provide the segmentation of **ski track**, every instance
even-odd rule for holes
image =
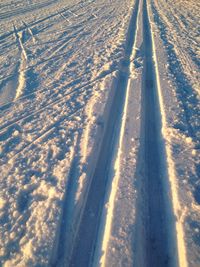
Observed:
[[[161,123],[162,118],[160,112],[159,101],[157,94],[157,78],[155,74],[156,70],[156,65],[153,59],[152,34],[147,7],[147,1],[143,0],[143,29],[144,51],[144,64],[142,90],[142,107],[143,109],[141,121],[141,137],[142,141],[140,151],[145,162],[138,168],[144,169],[143,187],[141,193],[144,197],[143,211],[138,210],[136,215],[142,218],[144,225],[139,227],[136,235],[142,235],[143,229],[144,226],[144,250],[146,258],[144,262],[145,266],[177,266],[177,259],[176,246],[172,252],[171,248],[172,244],[177,242],[172,239],[176,237],[173,232],[173,222],[169,229],[169,221],[172,220],[173,214],[173,210],[169,215],[167,209],[167,205],[170,205],[170,199],[167,200],[165,195],[166,193],[164,188],[166,184],[164,181],[164,177],[168,179],[165,174],[166,163],[162,162],[162,155],[165,154],[165,149],[163,146],[161,134]],[[136,253],[136,262],[140,262],[137,258],[137,252]],[[137,247],[135,251],[139,251]],[[165,202],[169,201],[168,204]]]
[[[172,192],[174,190],[173,199],[174,211],[178,219],[176,223],[176,228],[178,239],[179,261],[180,266],[199,266],[199,244],[197,235],[194,232],[193,224],[199,227],[200,218],[199,217],[199,203],[196,202],[196,197],[193,192],[197,192],[200,188],[196,189],[199,179],[199,161],[195,156],[199,157],[199,116],[200,112],[199,99],[199,75],[196,75],[198,68],[198,51],[196,48],[196,37],[195,33],[197,29],[195,20],[199,18],[194,14],[198,11],[194,7],[196,1],[190,1],[187,11],[183,8],[184,3],[177,2],[177,5],[172,9],[169,3],[164,3],[162,10],[155,1],[152,1],[152,17],[155,23],[155,27],[158,30],[160,39],[167,55],[168,73],[167,79],[171,78],[170,85],[173,96],[177,107],[174,115],[166,112],[166,125],[175,131],[173,136],[169,137],[167,131],[163,131],[169,145],[167,152],[169,156],[169,167],[172,166],[171,175]],[[191,34],[189,35],[183,30],[179,30],[178,26],[185,27],[179,22],[183,15],[189,16],[187,22],[185,29],[190,29]],[[190,139],[193,150],[191,152],[188,145],[182,141],[183,137]],[[164,107],[168,106],[168,97],[166,101],[166,93],[162,91],[164,98]],[[162,69],[162,65],[159,60],[159,68],[158,73]],[[178,143],[180,147],[179,151],[185,151],[181,153],[176,150]],[[183,185],[182,180],[187,179],[187,185]],[[174,116],[174,120],[170,121],[170,116]],[[164,84],[162,78],[160,83]],[[179,134],[179,138],[174,137]],[[192,14],[192,20],[189,19]],[[188,38],[184,38],[187,34]],[[192,55],[189,51],[193,51]]]
[[[1,188],[2,195],[0,216],[9,216],[9,220],[0,220],[0,232],[3,228],[3,250],[0,255],[0,263],[4,265],[16,266],[25,265],[48,265],[50,260],[54,242],[56,238],[58,219],[61,214],[63,197],[68,190],[68,180],[66,176],[72,163],[76,173],[81,161],[81,154],[77,162],[72,157],[78,157],[73,154],[74,136],[78,133],[78,145],[76,151],[82,149],[80,145],[82,138],[84,126],[89,136],[91,130],[86,127],[86,119],[85,110],[91,97],[104,105],[105,100],[99,96],[106,97],[109,87],[103,88],[101,84],[106,80],[116,75],[116,71],[123,57],[123,49],[127,20],[126,10],[128,10],[130,4],[118,1],[122,8],[116,9],[105,0],[103,3],[77,1],[70,4],[62,1],[34,1],[28,6],[13,2],[0,11],[0,16],[4,23],[0,31],[0,56],[3,63],[0,70],[1,86],[0,90],[1,104],[0,130]],[[51,188],[47,197],[43,196],[43,185]],[[94,119],[93,128],[97,123],[101,112],[97,110]],[[41,203],[45,200],[45,212],[41,214]],[[12,91],[13,98],[8,97],[4,92]],[[8,209],[4,210],[4,201],[8,201]],[[28,244],[37,249],[28,251]],[[56,218],[47,217],[47,213]],[[43,236],[39,235],[39,231],[43,231]],[[110,16],[112,12],[119,15]],[[16,192],[12,193],[15,186]],[[35,234],[31,235],[32,230]],[[14,233],[10,235],[10,231]]]
[[[188,27],[194,23],[193,18],[177,8],[181,1],[172,6],[166,1],[143,0],[89,1],[22,0],[14,1],[5,0],[1,5],[0,16],[1,23],[0,34],[0,59],[2,63],[0,67],[0,169],[1,173],[0,218],[0,266],[71,266],[78,267],[99,266],[104,267],[112,265],[112,254],[114,263],[121,266],[152,267],[187,267],[189,262],[196,267],[192,252],[188,252],[190,228],[186,229],[185,210],[181,210],[183,197],[179,193],[177,163],[175,156],[176,144],[172,144],[174,137],[168,136],[169,126],[183,134],[198,151],[200,142],[198,118],[200,111],[198,104],[199,99],[198,76],[194,70],[198,65],[198,48],[197,27],[193,24],[194,30],[189,39],[183,42],[188,34]],[[165,91],[163,84],[157,40],[159,34],[163,44],[163,48],[166,53],[166,73],[174,90],[180,112],[175,117],[176,121],[170,124],[167,117]],[[133,193],[128,204],[134,212],[126,222],[124,215],[118,220],[117,210],[125,205],[121,199],[123,185],[125,189],[128,183],[127,192]],[[125,155],[128,143],[133,146],[134,164],[129,178],[126,177],[124,166],[130,167],[132,163],[124,163],[130,155]],[[190,193],[199,203],[198,182],[194,173],[194,180],[187,183],[195,189]],[[136,115],[132,106],[140,91],[141,102],[135,106],[141,111]],[[138,127],[135,141],[128,131],[135,131],[133,127]],[[196,159],[195,171],[200,170]],[[198,252],[193,244],[194,254]],[[129,124],[137,121],[137,126]],[[137,115],[134,121],[129,118]],[[130,239],[123,242],[123,238]],[[189,49],[190,40],[192,45]]]
[[[108,180],[107,190],[105,190],[105,200],[107,213],[104,218],[103,214],[104,210],[104,206],[102,209],[102,216],[99,227],[98,232],[98,236],[93,266],[106,266],[107,261],[107,253],[109,244],[109,240],[111,236],[112,223],[114,216],[115,200],[117,196],[117,191],[119,187],[119,183],[121,172],[121,168],[120,163],[122,155],[123,145],[123,140],[125,133],[126,125],[126,121],[128,114],[128,106],[130,94],[131,86],[131,74],[134,75],[131,63],[135,61],[137,52],[137,43],[139,27],[139,21],[141,9],[141,5],[142,1],[137,1],[135,4],[134,9],[130,23],[129,35],[133,35],[130,37],[129,44],[127,50],[127,58],[129,58],[129,65],[127,66],[126,73],[127,87],[124,91],[125,96],[124,107],[121,118],[121,124],[119,137],[117,142],[118,149],[116,157],[114,164],[115,174],[115,178],[111,181]],[[113,163],[112,157],[115,157],[111,155],[111,162]],[[109,169],[108,177],[111,175]]]
[[[33,33],[31,28],[27,25],[25,21],[22,21],[22,22],[25,26],[32,38],[34,44],[35,42],[36,44],[36,39]]]
[[[142,104],[141,133],[141,141],[139,154],[142,161],[137,163],[138,173],[144,173],[141,182],[141,190],[139,193],[136,214],[136,229],[134,238],[135,244],[133,247],[134,252],[133,256],[134,262],[134,266],[177,266],[178,262],[177,248],[176,245],[175,222],[173,220],[174,215],[171,201],[164,188],[170,186],[164,180],[164,176],[167,180],[166,173],[166,162],[162,162],[161,158],[161,154],[165,154],[165,149],[163,146],[161,134],[161,117],[159,103],[157,88],[158,78],[155,73],[157,69],[153,60],[152,35],[149,21],[146,1],[140,1],[142,6],[143,26],[143,44],[144,64],[142,90]],[[122,121],[122,127],[119,140],[118,155],[115,160],[116,169],[115,170],[115,181],[112,181],[112,190],[108,197],[108,201],[106,205],[108,210],[105,221],[106,225],[104,231],[101,252],[97,252],[100,254],[99,262],[95,263],[103,266],[107,266],[106,255],[109,245],[109,240],[111,237],[111,232],[109,224],[112,224],[113,211],[114,209],[113,205],[116,193],[112,192],[118,187],[119,182],[116,177],[120,176],[120,155],[122,150],[121,146],[123,138],[126,118],[127,103],[126,101],[124,113],[125,118]],[[126,90],[129,95],[130,79]],[[135,52],[133,49],[133,58]]]
[[[176,243],[170,233],[174,227],[168,228],[168,216],[166,209],[165,199],[163,187],[164,183],[161,179],[163,175],[162,164],[160,160],[160,154],[162,150],[160,133],[161,129],[158,122],[160,119],[158,113],[159,109],[156,98],[156,89],[153,59],[153,55],[152,46],[148,46],[151,41],[151,35],[148,17],[146,0],[143,6],[144,42],[144,54],[145,60],[143,92],[143,99],[144,115],[143,122],[144,126],[142,136],[144,140],[142,151],[144,153],[145,171],[144,184],[145,206],[142,211],[138,211],[138,216],[143,217],[145,230],[144,243],[143,249],[145,256],[145,265],[150,266],[175,266],[177,261],[177,255],[172,256],[174,251],[170,251],[170,242]],[[128,35],[127,46],[124,60],[121,66],[122,70],[118,78],[118,84],[111,108],[112,112],[112,121],[110,116],[106,125],[110,125],[105,130],[96,166],[91,181],[84,208],[81,215],[80,224],[77,230],[75,230],[76,234],[71,256],[69,262],[69,266],[77,266],[79,263],[82,266],[92,266],[93,264],[97,239],[97,234],[99,230],[99,222],[104,205],[104,200],[108,185],[108,181],[109,171],[112,160],[113,148],[115,143],[114,138],[116,134],[114,130],[119,123],[122,110],[114,110],[124,105],[126,110],[126,104],[120,103],[119,98],[124,102],[124,95],[128,89],[129,85],[128,81],[130,64],[129,59],[131,56],[135,35],[139,1],[137,1],[130,23],[130,31]],[[109,209],[114,204],[109,202]],[[102,251],[106,252],[105,243]],[[105,267],[105,259],[101,263]],[[120,90],[124,91],[122,96],[120,93]],[[113,218],[110,213],[108,219]],[[142,234],[141,229],[138,234]],[[114,113],[117,117],[113,118]],[[114,132],[111,135],[110,131]]]
[[[56,95],[59,95],[59,93],[55,93],[55,95],[51,95],[51,99],[52,98],[55,100],[45,105],[42,105],[42,107],[38,109],[37,110],[36,112],[32,112],[26,116],[23,116],[16,120],[16,119],[12,121],[7,122],[0,127],[0,134],[2,130],[3,132],[13,126],[17,124],[16,123],[22,122],[35,116],[36,115],[46,111],[48,107],[49,108],[52,107],[55,105],[65,102],[66,100],[65,98],[71,97],[75,94],[79,95],[82,91],[84,94],[85,90],[88,90],[96,81],[100,80],[107,75],[111,73],[109,73],[102,76],[98,77],[94,80],[82,85],[77,87],[63,95],[58,97],[59,98],[55,98]],[[27,98],[27,96],[33,95],[31,94],[23,97],[22,98],[22,99]],[[66,86],[69,87],[69,86],[70,85]],[[68,99],[71,100],[71,99],[72,98]],[[17,100],[13,101],[16,102],[16,101]],[[8,105],[7,103],[6,106]],[[0,109],[2,108],[1,106]],[[12,101],[11,103],[13,103]],[[63,88],[62,89],[63,91]]]
[[[88,186],[88,191],[86,194],[84,207],[81,213],[80,222],[76,222],[77,228],[73,229],[75,236],[71,243],[73,245],[71,255],[69,255],[67,259],[62,248],[61,253],[58,249],[58,255],[53,264],[58,265],[68,264],[69,260],[69,266],[77,266],[77,264],[81,264],[81,266],[87,266],[92,265],[95,247],[95,242],[97,238],[98,228],[98,223],[101,213],[107,182],[110,162],[112,158],[114,137],[116,133],[115,134],[114,128],[118,125],[118,121],[122,110],[119,108],[123,105],[125,90],[129,73],[128,70],[129,59],[134,38],[131,27],[130,31],[128,34],[129,41],[127,41],[127,46],[125,52],[125,57],[122,61],[121,70],[118,76],[118,85],[115,92],[110,109],[112,111],[112,115],[110,115],[105,123],[105,128],[102,139],[99,154],[94,173]],[[62,242],[64,249],[66,245],[63,236],[66,236],[64,227],[59,231],[62,232],[61,240],[58,243]],[[133,14],[131,22],[133,20],[136,13]],[[87,224],[88,231],[85,231],[85,227]],[[115,117],[112,116],[116,114]]]
[[[84,209],[82,215],[79,227],[77,231],[76,238],[69,263],[69,266],[77,266],[79,263],[82,266],[92,266],[94,259],[95,249],[96,245],[100,219],[102,212],[106,190],[108,183],[108,179],[110,164],[111,164],[116,132],[114,131],[119,123],[125,96],[129,73],[128,68],[130,63],[129,62],[132,50],[132,46],[134,41],[134,33],[135,29],[133,26],[135,23],[139,0],[137,1],[136,10],[133,14],[130,23],[130,28],[128,35],[127,46],[125,52],[125,57],[122,62],[121,70],[118,79],[118,83],[115,94],[113,98],[111,107],[110,109],[112,112],[108,118],[106,125],[107,127],[104,131],[101,147],[96,165],[89,189]],[[88,231],[84,231],[87,224]]]

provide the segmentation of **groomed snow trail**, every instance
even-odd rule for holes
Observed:
[[[169,181],[169,174],[167,168],[167,158],[165,145],[162,134],[163,120],[162,103],[159,94],[159,77],[156,72],[157,67],[156,62],[155,53],[153,49],[153,33],[150,24],[146,0],[137,2],[138,6],[141,4],[141,12],[137,12],[136,16],[142,16],[143,37],[143,45],[140,52],[143,54],[143,68],[141,89],[142,93],[141,114],[142,112],[141,123],[140,144],[139,159],[137,163],[137,172],[141,174],[140,177],[141,189],[138,193],[138,200],[136,214],[136,226],[135,235],[133,238],[133,258],[134,266],[178,266],[181,261],[178,257],[183,257],[184,255],[178,255],[177,242],[177,238],[181,239],[183,236],[176,236],[175,221],[173,206],[171,196],[175,192],[171,192]],[[101,251],[98,252],[96,264],[103,266],[109,266],[106,257],[107,251],[112,246],[109,240],[113,239],[112,234],[112,230],[108,230],[109,224],[112,224],[116,193],[114,195],[113,190],[117,190],[119,181],[115,181],[115,185],[112,187],[108,197],[108,201],[106,205],[108,210],[106,217],[103,221],[106,225],[103,230],[103,238],[99,234],[99,239],[102,239],[101,244]],[[121,124],[120,137],[118,151],[119,157],[116,158],[116,165],[120,166],[123,141],[120,139],[124,138],[126,129],[125,122],[130,115],[127,112],[128,99],[123,110],[125,116]],[[125,91],[131,86],[131,77],[128,77],[127,87]],[[135,60],[135,54],[132,50],[132,59]],[[129,73],[131,69],[131,65],[129,65]],[[178,240],[184,244],[183,240]],[[133,24],[129,24],[134,28]],[[133,50],[136,48],[134,44]],[[138,17],[135,19],[139,21]]]
[[[199,86],[200,82],[199,69],[199,51],[197,37],[199,16],[198,12],[199,6],[195,0],[185,1],[186,0],[176,1],[167,0],[169,1],[152,1],[149,8],[151,20],[155,22],[151,24],[154,31],[154,52],[157,58],[158,68],[157,74],[160,76],[160,84],[163,89],[161,92],[163,103],[163,110],[165,114],[165,124],[167,127],[163,133],[166,139],[168,146],[167,153],[170,157],[168,162],[173,194],[173,204],[176,217],[176,226],[179,256],[179,265],[195,267],[200,265],[200,238],[199,233],[200,225],[199,198],[199,194],[200,160],[199,152],[200,116]]]
[[[108,184],[109,171],[111,166],[114,148],[116,132],[118,129],[123,109],[129,74],[130,59],[135,38],[136,24],[139,4],[139,0],[137,0],[135,4],[133,13],[131,19],[127,39],[127,44],[124,58],[121,65],[121,69],[118,75],[118,83],[113,97],[108,119],[105,125],[101,146],[97,162],[91,182],[85,205],[80,223],[72,253],[69,266],[92,266],[94,259],[94,255],[97,242],[97,238],[99,227],[100,219],[104,205],[104,200]]]
[[[199,69],[198,23],[199,15],[197,10],[200,5],[194,0],[100,0],[4,0],[0,8],[0,58],[2,63],[0,67],[0,266],[11,267],[33,266],[78,267],[130,267],[199,267],[200,259],[200,140]]]
[[[147,1],[137,1],[135,5],[132,18],[130,22],[126,53],[118,79],[118,83],[110,110],[110,115],[106,124],[99,156],[94,173],[79,228],[77,234],[70,262],[70,266],[90,266],[98,264],[102,266],[107,266],[106,259],[106,250],[108,245],[102,249],[104,256],[104,260],[95,253],[95,249],[99,250],[97,238],[102,239],[101,234],[105,235],[106,241],[111,232],[106,232],[102,233],[100,227],[100,221],[105,202],[105,196],[108,189],[108,184],[112,161],[115,144],[118,143],[120,152],[122,141],[117,142],[117,139],[124,135],[124,119],[121,114],[127,115],[127,103],[124,99],[130,85],[129,83],[131,70],[130,59],[132,59],[137,27],[137,23],[139,14],[139,4],[142,4],[143,30],[143,52],[144,64],[141,89],[142,91],[142,106],[140,155],[143,160],[138,162],[138,169],[143,172],[142,187],[138,200],[139,201],[136,220],[137,228],[135,237],[136,245],[133,246],[135,251],[134,258],[135,266],[178,266],[178,259],[174,216],[170,195],[169,181],[165,181],[168,177],[166,168],[166,154],[162,134],[161,135],[162,122],[160,106],[158,95],[156,69],[154,58],[152,43],[152,34],[147,8]],[[106,222],[112,221],[112,212],[107,215]],[[120,129],[121,133],[118,138],[115,129]],[[114,203],[108,202],[108,210]],[[108,194],[113,195],[114,187]],[[142,239],[142,243],[138,242]],[[93,258],[97,255],[97,259]],[[98,230],[100,233],[98,237]],[[140,209],[142,203],[142,209]]]
[[[169,144],[167,142],[166,135],[167,127],[165,109],[163,102],[163,92],[164,88],[161,87],[154,36],[149,15],[149,11],[148,0],[143,0],[143,33],[144,55],[144,63],[142,91],[142,108],[143,110],[141,122],[141,140],[144,140],[141,144],[140,153],[144,161],[138,169],[141,174],[144,170],[144,180],[142,183],[143,186],[138,201],[138,207],[136,239],[135,253],[136,255],[135,266],[187,266],[187,259],[182,221],[179,217],[180,208],[179,199],[176,186],[176,179],[174,166],[172,163],[172,156]],[[143,234],[143,252],[136,241],[140,240]],[[141,199],[144,196],[143,204],[141,207]]]
[[[177,266],[177,256],[173,238],[174,237],[173,226],[169,228],[172,218],[167,210],[167,205],[171,205],[166,203],[166,189],[164,188],[166,184],[164,180],[167,178],[165,172],[165,163],[166,157],[161,134],[161,121],[160,106],[157,94],[157,84],[155,72],[155,63],[153,58],[152,39],[152,35],[147,8],[147,1],[143,0],[143,33],[144,55],[144,64],[142,90],[142,112],[141,139],[142,141],[140,150],[143,160],[140,167],[139,167],[144,173],[143,187],[139,198],[143,198],[144,203],[141,210],[137,210],[138,224],[143,223],[143,229],[139,224],[137,235],[144,235],[143,240],[144,259],[137,259],[137,252],[141,255],[139,244],[137,244],[136,250],[136,266],[141,266],[141,262],[142,260],[144,265],[149,267],[154,266]],[[172,246],[174,247],[172,252]]]

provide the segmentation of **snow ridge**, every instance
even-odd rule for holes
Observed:
[[[19,70],[18,81],[18,85],[16,89],[16,91],[15,100],[19,98],[23,93],[23,91],[26,81],[26,70],[28,57],[22,40],[23,36],[23,31],[17,31],[16,27],[14,26],[13,26],[17,42],[18,42],[20,50],[21,50],[21,60]]]

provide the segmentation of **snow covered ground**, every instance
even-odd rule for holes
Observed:
[[[179,202],[179,206],[177,210],[177,219],[183,224],[183,237],[185,241],[186,263],[180,266],[199,266],[200,262],[200,215],[199,210],[200,200],[199,196],[200,159],[200,155],[199,151],[200,147],[200,104],[199,100],[200,94],[200,85],[199,68],[200,64],[199,35],[199,27],[198,23],[199,19],[199,4],[195,1],[159,1],[151,1],[152,19],[156,23],[153,27],[156,34],[156,40],[157,54],[163,98],[163,102],[165,109],[167,129],[165,131],[164,135],[171,150],[171,166],[174,170],[173,174],[170,173],[175,182],[175,189],[178,193]]]
[[[8,267],[17,266],[164,266],[196,267],[200,265],[200,135],[199,68],[200,64],[199,31],[199,3],[194,0],[126,0],[122,1],[118,0],[5,0],[0,3],[0,186],[0,265]]]

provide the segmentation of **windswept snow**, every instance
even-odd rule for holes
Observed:
[[[139,266],[165,266],[196,267],[200,265],[200,153],[200,102],[199,61],[200,57],[199,40],[199,2],[194,0],[104,0],[100,1],[94,0],[5,0],[0,2],[0,191],[0,265],[5,267],[20,266]]]

